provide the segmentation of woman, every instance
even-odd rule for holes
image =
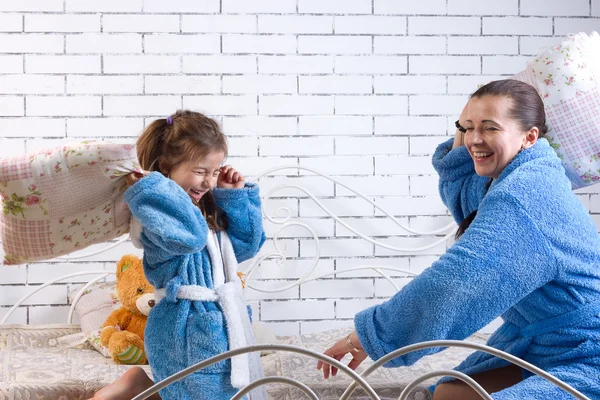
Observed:
[[[489,345],[524,359],[568,383],[591,398],[600,397],[600,239],[588,213],[573,193],[560,161],[543,136],[547,131],[542,100],[532,86],[515,80],[489,82],[473,94],[457,125],[457,137],[440,145],[433,156],[433,164],[440,177],[440,195],[459,225],[456,243],[437,261],[388,301],[358,313],[355,318],[355,331],[324,352],[339,361],[347,352],[354,356],[348,367],[355,368],[368,356],[377,359],[403,346],[423,341],[445,339],[463,340],[500,315],[505,322],[489,339]],[[545,380],[486,353],[475,352],[455,369],[471,376],[497,399],[565,399],[573,397]],[[463,382],[445,379],[435,387],[434,400],[481,398]],[[441,349],[427,349],[401,356],[387,363],[388,368],[412,364],[422,357]],[[323,368],[325,379],[330,375],[330,366],[319,361],[317,368]]]

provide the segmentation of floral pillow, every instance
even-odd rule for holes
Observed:
[[[109,350],[100,343],[101,326],[109,316],[113,310],[120,308],[121,304],[118,298],[116,287],[116,282],[97,282],[85,290],[75,307],[75,312],[78,316],[83,334],[83,338],[92,346],[106,357],[110,357]],[[72,303],[74,299],[82,288],[78,287],[69,293],[69,301]]]
[[[5,265],[18,264],[49,259],[82,249],[90,245],[106,241],[127,233],[129,229],[130,213],[124,202],[123,196],[126,186],[123,177],[133,170],[139,170],[135,146],[131,144],[119,144],[97,141],[86,141],[35,153],[0,159],[0,194],[2,201],[3,212],[0,216],[0,229]]]

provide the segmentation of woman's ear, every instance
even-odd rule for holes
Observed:
[[[523,140],[522,149],[527,149],[531,147],[536,143],[539,136],[539,129],[536,127],[532,127],[525,135]]]
[[[170,172],[170,166],[167,162],[164,156],[160,156],[158,160],[158,169],[164,176],[168,177]]]

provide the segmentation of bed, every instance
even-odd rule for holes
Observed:
[[[115,380],[129,367],[114,364],[110,358],[106,358],[87,343],[66,343],[64,338],[81,332],[80,326],[71,323],[73,308],[81,297],[79,293],[73,300],[67,323],[61,324],[30,326],[26,325],[4,325],[10,314],[6,315],[0,325],[0,349],[1,363],[0,399],[88,399],[98,390]],[[335,378],[324,381],[321,372],[316,370],[316,358],[334,341],[347,334],[349,330],[344,328],[311,334],[277,337],[278,350],[261,357],[266,376],[276,380],[267,386],[269,397],[275,400],[291,400],[311,398],[330,400],[350,397],[354,379],[341,372]],[[313,274],[319,258],[319,237],[307,222],[293,220],[284,209],[278,209],[276,217],[265,214],[266,221],[281,226],[273,235],[273,251],[256,258],[247,268],[247,286],[259,292],[276,292],[333,274],[330,273],[318,275]],[[456,365],[474,350],[472,346],[482,346],[486,339],[486,335],[478,333],[469,338],[470,347],[454,347],[424,358],[411,367],[392,369],[378,368],[368,359],[357,370],[358,374],[370,372],[366,379],[370,393],[359,388],[351,395],[353,399],[394,399],[429,400],[430,396],[427,387],[439,377]],[[264,260],[273,258],[283,263],[287,258],[278,242],[281,230],[292,226],[306,229],[315,241],[316,251],[312,267],[301,277],[280,287],[266,285],[253,277]],[[454,224],[428,233],[407,229],[412,235],[433,235],[431,243],[418,249],[397,248],[373,239],[346,225],[357,236],[377,246],[400,252],[425,250],[444,242],[453,234]],[[297,185],[285,183],[274,187],[264,195],[266,203],[275,192],[292,188],[300,191],[304,197],[310,198],[336,221],[346,224],[331,212],[309,191]],[[389,271],[411,275],[415,274],[395,267],[366,265],[349,269],[345,272],[368,269],[382,276],[397,290],[397,285],[389,275]],[[377,208],[400,225],[392,216],[365,196],[338,182],[336,182]],[[80,293],[109,274],[105,271],[97,271],[97,275],[81,288]],[[278,170],[289,168],[298,169],[302,167],[284,166],[259,174],[257,180]],[[30,295],[59,280],[73,276],[75,273],[54,280],[34,290]],[[290,382],[300,382],[312,392],[307,394]],[[579,399],[587,399],[572,388],[565,387]],[[315,170],[303,168],[326,179],[335,180]],[[10,309],[14,310],[29,296],[25,296]],[[312,350],[312,354],[297,354],[294,350],[308,352]],[[119,242],[108,245],[106,251]],[[150,374],[149,366],[143,366],[145,370]],[[138,400],[151,393],[144,393]],[[544,373],[533,369],[538,374]]]

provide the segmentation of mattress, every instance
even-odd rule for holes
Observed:
[[[0,327],[0,354],[2,361],[0,368],[0,399],[33,399],[84,400],[92,397],[95,392],[118,378],[129,367],[115,364],[86,344],[68,348],[63,345],[59,338],[81,332],[79,325],[7,325]],[[314,390],[321,400],[338,399],[351,381],[341,374],[327,381],[323,380],[321,372],[316,370],[316,360],[298,354],[287,352],[277,352],[261,357],[267,376],[283,376],[295,379],[306,384]],[[441,353],[427,357],[411,367],[392,369],[381,368],[366,379],[383,399],[397,399],[402,390],[410,381],[426,372],[436,369],[453,368],[471,352],[465,349],[449,349]],[[278,338],[281,343],[301,346],[321,352],[337,339],[347,334],[347,330],[335,330],[325,332]],[[299,390],[280,384],[272,384],[267,387],[270,398],[276,400],[293,400],[306,398]],[[426,400],[430,398],[426,388],[431,380],[419,386],[412,394],[410,400]],[[351,398],[356,399],[368,399],[359,388]],[[475,335],[471,340],[481,343],[485,342],[484,336]],[[367,359],[359,368],[359,372],[371,364]],[[151,375],[148,365],[143,367]]]

